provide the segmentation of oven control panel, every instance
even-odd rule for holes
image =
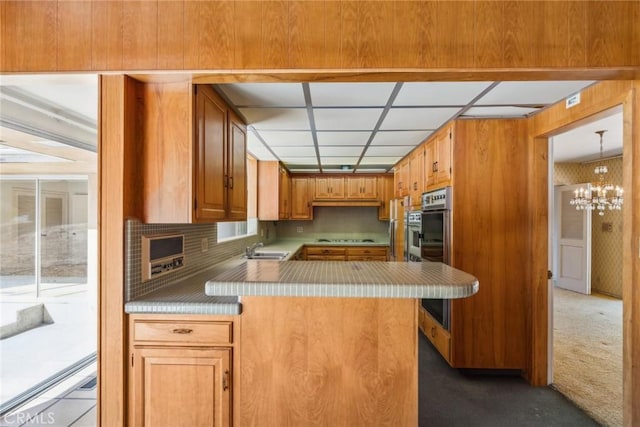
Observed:
[[[450,210],[452,203],[452,187],[445,187],[445,188],[429,192],[423,193],[422,196],[422,211],[435,210]]]

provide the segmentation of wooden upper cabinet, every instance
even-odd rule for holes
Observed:
[[[291,182],[290,177],[288,171],[284,167],[280,166],[279,174],[280,174],[279,206],[279,219],[290,219],[291,203],[291,190],[290,186]]]
[[[134,136],[142,141],[140,150],[139,167],[141,178],[143,212],[141,220],[146,223],[201,223],[246,219],[247,202],[246,169],[246,127],[228,108],[225,102],[207,85],[193,86],[190,82],[154,83],[132,82],[131,87],[131,103],[135,105],[131,128]]]
[[[430,190],[446,186],[451,184],[452,176],[452,155],[453,133],[453,124],[440,131],[426,144],[426,151],[424,163],[425,173],[425,187]]]
[[[226,104],[208,85],[196,86],[196,136],[197,148],[195,154],[195,204],[194,222],[224,221],[230,220],[236,221],[246,219],[246,127],[228,108]]]
[[[258,218],[261,220],[276,220],[289,218],[290,204],[290,194],[289,175],[286,169],[277,161],[258,161]]]
[[[379,176],[377,180],[378,186],[378,196],[381,202],[381,205],[378,210],[378,220],[390,220],[390,203],[391,199],[395,198],[394,185],[394,175],[388,174],[383,176]]]
[[[424,184],[423,171],[425,151],[423,146],[421,146],[412,153],[411,153],[409,161],[410,177],[410,184],[409,195],[411,199],[411,206],[420,206],[421,202],[421,196],[424,191]]]
[[[194,178],[195,188],[194,213],[193,222],[204,222],[226,218],[227,194],[226,188],[228,179],[227,168],[227,106],[209,87],[203,86],[195,89],[196,106],[195,110],[196,120],[196,141]]]
[[[447,185],[451,182],[452,176],[452,148],[454,136],[453,133],[453,125],[446,129],[446,130],[438,140],[438,147],[437,152],[438,156],[437,165],[437,184]]]
[[[431,140],[425,145],[424,168],[425,182],[424,184],[427,189],[435,185],[437,181],[436,163],[437,153],[437,147],[436,140]]]
[[[315,199],[345,199],[344,182],[344,177],[330,177],[318,176],[316,178]]]
[[[232,220],[246,220],[247,216],[247,193],[246,148],[246,126],[232,111],[228,111],[228,179],[227,198],[228,202],[227,215],[227,219]]]
[[[365,177],[361,176],[355,176],[353,177],[346,177],[347,194],[346,198],[351,199],[375,199],[378,197],[377,178],[376,176]]]
[[[397,197],[403,197],[409,195],[410,182],[410,168],[409,159],[405,158],[399,163],[397,171],[396,187]]]
[[[291,177],[291,212],[290,219],[295,220],[313,220],[313,208],[311,204],[314,192],[315,180],[313,177],[301,176],[294,176]]]

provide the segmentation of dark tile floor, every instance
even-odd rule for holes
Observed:
[[[423,335],[419,332],[419,426],[424,427],[503,427],[575,427],[600,426],[596,422],[557,391],[549,387],[530,387],[525,380],[518,376],[465,374],[449,366]]]

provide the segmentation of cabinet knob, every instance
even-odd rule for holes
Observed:
[[[189,334],[193,332],[193,329],[185,328],[177,328],[172,330],[172,333],[179,334]]]

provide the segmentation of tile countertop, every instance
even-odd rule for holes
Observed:
[[[250,260],[217,275],[206,282],[205,293],[212,296],[293,296],[318,297],[359,297],[382,298],[463,298],[475,294],[479,288],[478,280],[474,276],[441,263],[370,262],[320,261],[281,261]]]
[[[153,292],[144,295],[134,300],[125,303],[125,313],[151,313],[186,314],[233,315],[241,314],[241,305],[237,296],[208,296],[203,291],[203,284],[212,277],[238,265],[246,261],[238,256],[226,262],[214,265],[210,268]]]

